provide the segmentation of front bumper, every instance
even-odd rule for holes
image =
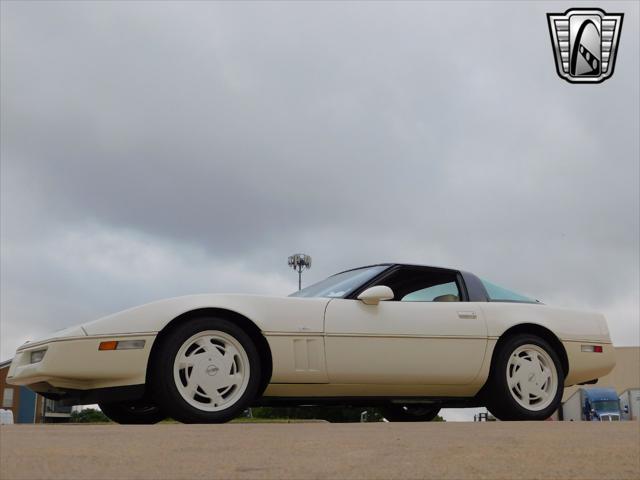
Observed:
[[[91,336],[68,338],[58,338],[26,345],[18,349],[10,367],[7,377],[7,383],[14,385],[23,385],[41,393],[57,390],[88,390],[144,384],[148,359],[156,334],[142,334],[138,335]],[[101,342],[111,340],[144,340],[144,347],[137,349],[100,351],[98,348]],[[31,363],[31,352],[46,349],[43,359],[36,363]]]

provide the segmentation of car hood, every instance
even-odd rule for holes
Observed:
[[[87,335],[85,331],[81,325],[77,325],[70,327],[66,328],[56,331],[45,336],[39,337],[33,340],[29,340],[19,347],[18,350],[32,347],[38,344],[50,341],[67,337],[82,337]]]

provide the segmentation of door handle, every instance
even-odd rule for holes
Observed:
[[[461,319],[476,319],[477,317],[476,312],[474,311],[458,311],[458,317]]]

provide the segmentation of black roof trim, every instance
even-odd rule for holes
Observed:
[[[384,263],[372,264],[353,268],[338,272],[330,276],[334,276],[343,273],[368,268],[380,266],[393,267],[410,267],[427,268],[435,270],[439,270],[453,272],[462,272],[462,270],[454,268],[442,267],[438,266],[417,264],[390,262]]]

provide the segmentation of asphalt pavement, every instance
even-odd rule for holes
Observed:
[[[89,425],[79,424],[57,425],[9,425],[0,427],[0,479],[16,479],[293,479],[365,478],[370,479],[406,478],[489,479],[640,479],[640,422],[532,422],[432,423],[395,423],[331,424],[326,423],[193,425],[163,424],[152,426]]]

